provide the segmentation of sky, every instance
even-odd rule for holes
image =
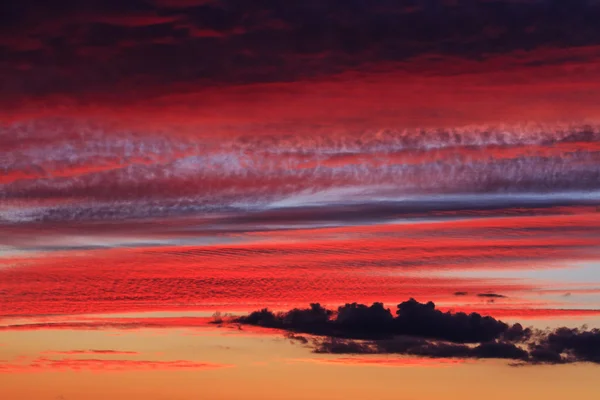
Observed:
[[[10,400],[188,399],[457,399],[529,397],[593,399],[600,355],[600,29],[600,1],[584,0],[24,0],[0,3],[0,397]]]

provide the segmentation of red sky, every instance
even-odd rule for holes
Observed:
[[[126,392],[131,399],[199,398],[193,378],[226,386],[215,398],[277,398],[277,391],[261,391],[258,365],[267,351],[283,352],[259,365],[293,398],[298,389],[292,375],[305,376],[312,398],[332,399],[358,393],[371,398],[393,398],[398,376],[372,372],[425,362],[425,368],[403,368],[415,383],[425,381],[430,370],[443,386],[453,387],[444,398],[480,393],[453,375],[458,370],[480,375],[483,389],[501,375],[533,396],[559,397],[581,383],[583,398],[593,392],[586,365],[577,378],[567,369],[559,373],[570,378],[563,386],[541,387],[535,379],[558,383],[558,372],[532,366],[528,384],[503,366],[458,360],[438,369],[424,361],[310,354],[310,348],[274,345],[272,332],[249,338],[210,330],[211,340],[196,342],[189,336],[207,332],[207,316],[216,310],[243,313],[266,307],[283,310],[318,302],[334,308],[347,302],[384,302],[389,308],[411,297],[434,302],[443,310],[465,310],[526,323],[575,326],[595,319],[600,309],[600,33],[600,2],[589,0],[456,0],[452,1],[332,0],[211,0],[51,1],[24,0],[0,5],[0,387],[9,387],[9,398],[100,399]],[[405,381],[407,398],[439,398],[441,394]],[[171,391],[144,392],[145,373],[161,377]],[[336,393],[332,370],[365,383],[363,390],[348,383]],[[117,372],[105,388],[93,376]],[[33,394],[28,376],[40,377],[41,389]],[[156,328],[147,347],[138,339]],[[504,384],[487,398],[507,395]]]

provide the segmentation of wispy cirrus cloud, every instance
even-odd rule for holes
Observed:
[[[0,373],[18,373],[56,371],[63,371],[67,370],[78,371],[113,372],[140,371],[189,370],[206,370],[231,367],[233,365],[207,363],[183,360],[174,360],[170,361],[152,360],[110,359],[88,358],[52,358],[40,357],[34,359],[27,363],[0,363]]]
[[[88,350],[66,350],[62,351],[54,350],[50,350],[42,352],[42,354],[49,355],[138,355],[141,353],[134,351],[115,350],[105,349],[90,349]]]

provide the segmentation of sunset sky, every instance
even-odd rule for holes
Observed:
[[[600,0],[17,0],[0,2],[0,400],[165,400],[502,399],[511,398],[597,399],[600,364],[600,66]],[[216,324],[212,314],[219,310],[225,321]],[[266,308],[276,313],[251,313]]]

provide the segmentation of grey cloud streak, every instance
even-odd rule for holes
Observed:
[[[23,220],[79,220],[137,218],[195,214],[207,211],[260,211],[259,219],[277,208],[302,205],[318,219],[323,215],[347,218],[375,214],[395,214],[414,215],[420,212],[556,204],[599,204],[593,193],[600,189],[600,153],[595,149],[600,137],[597,126],[578,126],[531,129],[503,129],[490,127],[438,130],[379,130],[308,137],[301,135],[282,135],[235,136],[221,140],[160,135],[156,133],[118,130],[64,120],[12,124],[0,128],[0,145],[8,150],[0,160],[0,199],[8,203],[34,199],[48,203],[19,210]],[[343,207],[332,214],[330,210],[317,208],[350,205],[369,208],[373,200],[378,206],[361,215]]]

